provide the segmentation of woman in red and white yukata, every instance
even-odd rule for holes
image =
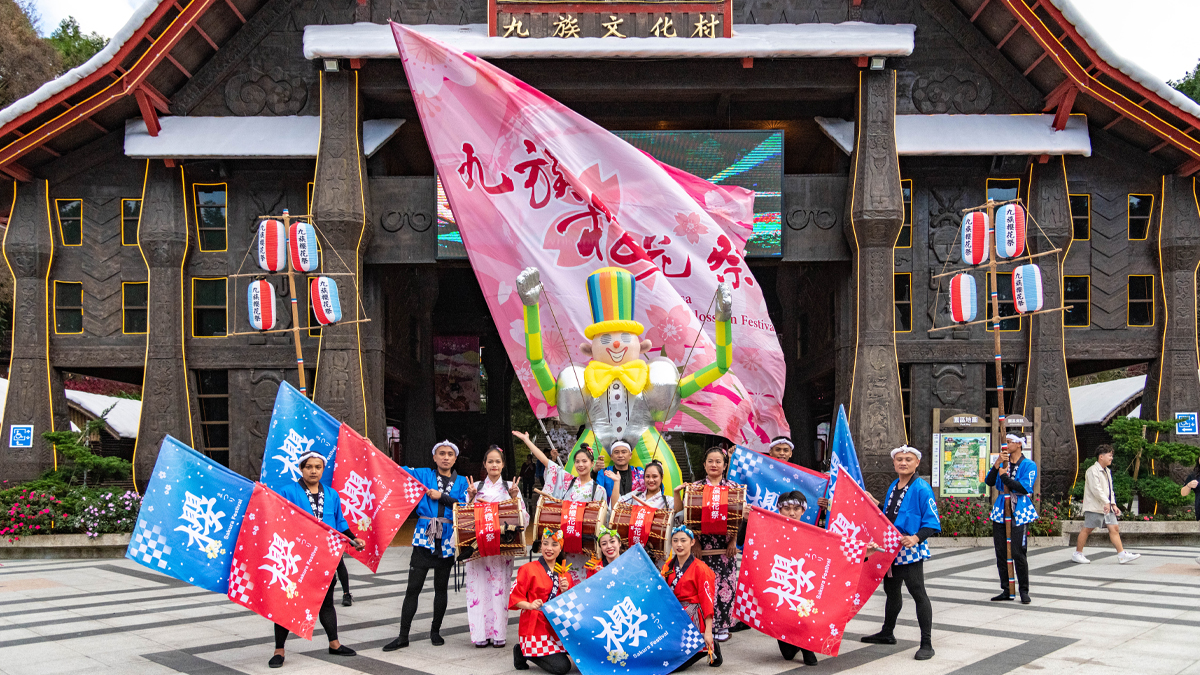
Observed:
[[[693,555],[693,549],[696,542],[696,534],[684,524],[673,529],[671,537],[672,556],[660,571],[684,609],[704,638],[705,646],[673,672],[683,671],[711,653],[710,667],[719,667],[723,661],[719,643],[715,643],[713,635],[715,574],[706,564]]]
[[[560,560],[563,538],[562,530],[552,531],[548,528],[543,531],[539,558],[523,565],[519,568],[516,582],[509,596],[509,609],[521,609],[517,646],[513,648],[514,666],[517,670],[528,670],[530,661],[552,675],[564,675],[572,669],[571,659],[541,609],[543,604],[570,589],[574,584],[570,575],[560,570]]]
[[[497,648],[505,648],[508,617],[508,594],[511,588],[513,565],[513,555],[494,555],[469,560],[465,563],[467,612],[472,643],[478,648],[490,646]],[[519,479],[510,482],[503,480],[504,458],[502,449],[494,445],[485,452],[484,467],[487,473],[486,479],[468,485],[467,502],[502,502],[512,499],[517,500],[522,528],[527,525],[529,518],[524,501],[521,497]]]
[[[586,577],[590,578],[601,571],[610,564],[614,563],[621,554],[622,543],[619,534],[615,531],[599,523],[597,533],[597,538],[600,551],[600,557],[590,559],[586,565]]]

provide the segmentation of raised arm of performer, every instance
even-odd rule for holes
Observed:
[[[555,462],[533,443],[528,433],[517,430],[511,430],[513,436],[521,440],[530,452],[533,457],[537,460],[545,467],[550,467],[551,465],[558,466],[557,462]]]
[[[714,572],[693,554],[696,537],[695,533],[684,524],[673,529],[670,542],[673,554],[661,571],[670,587],[697,629],[702,632],[706,647],[690,658],[674,672],[684,671],[705,656],[711,655],[710,667],[719,667],[723,661],[720,646],[714,639],[714,596],[716,584]]]
[[[556,380],[544,358],[540,328],[540,319],[539,300],[542,289],[539,270],[531,267],[522,271],[516,278],[518,294],[523,304],[527,358],[538,386],[548,406],[556,406]]]
[[[732,332],[731,325],[732,291],[728,283],[720,283],[717,290],[715,319],[716,339],[716,360],[681,379],[678,386],[679,395],[682,400],[706,387],[727,372],[732,363]]]
[[[562,572],[560,556],[563,540],[563,532],[544,529],[541,537],[540,557],[524,565],[519,569],[516,582],[509,596],[509,609],[521,609],[518,634],[519,639],[513,650],[514,666],[517,670],[529,670],[529,660],[551,675],[564,675],[572,669],[571,659],[541,609],[543,604],[571,588],[573,584],[570,575]]]

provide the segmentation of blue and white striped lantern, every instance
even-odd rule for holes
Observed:
[[[958,323],[963,323],[975,320],[977,313],[977,288],[975,278],[967,273],[959,273],[952,278],[950,286],[950,300],[952,320]]]
[[[1042,277],[1039,266],[1033,264],[1028,264],[1017,267],[1012,273],[1013,295],[1016,308],[1019,313],[1025,313],[1039,311],[1043,306],[1044,301]]]
[[[1018,202],[1002,205],[996,212],[996,235],[997,257],[1002,258],[1010,258],[1017,257],[1023,254],[1025,248],[1026,230],[1026,211]]]
[[[317,270],[320,265],[317,238],[314,226],[310,222],[298,221],[290,226],[288,235],[291,260],[292,267],[297,271],[307,273]]]
[[[962,223],[962,256],[963,262],[969,265],[978,265],[988,261],[990,256],[988,236],[988,218],[986,212],[976,211],[964,215]]]
[[[273,219],[266,219],[260,222],[256,241],[257,247],[257,263],[262,270],[269,272],[281,272],[285,270],[287,263],[287,229],[281,221]]]
[[[315,318],[320,325],[327,325],[338,322],[343,318],[337,286],[335,281],[329,277],[320,276],[312,279],[310,286],[310,300]]]
[[[274,329],[277,320],[276,297],[273,287],[269,281],[261,279],[253,281],[249,284],[247,295],[248,309],[250,324],[256,330],[265,331]]]

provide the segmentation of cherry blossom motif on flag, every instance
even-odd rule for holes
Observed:
[[[385,551],[409,515],[425,494],[424,486],[347,425],[343,424],[340,429],[337,445],[337,460],[334,471],[332,487],[339,492],[344,517],[352,529],[365,543],[363,551],[350,551],[350,555],[375,572]]]
[[[854,601],[862,565],[860,557],[846,555],[847,543],[843,537],[806,523],[753,507],[748,519],[746,539],[735,595],[734,614],[748,625],[776,639],[830,656],[838,655],[845,625],[859,610]]]
[[[585,278],[601,266],[620,266],[633,274],[639,285],[635,318],[647,328],[644,337],[690,374],[714,360],[715,329],[711,307],[718,282],[726,281],[733,289],[732,331],[735,348],[756,349],[754,368],[742,368],[735,358],[730,372],[683,402],[679,411],[662,429],[724,434],[733,441],[766,451],[770,438],[789,431],[781,409],[785,370],[782,352],[759,284],[745,264],[745,243],[753,234],[753,191],[716,184],[663,164],[552,99],[492,65],[425,36],[412,28],[392,23],[392,29],[432,155],[472,265],[512,363],[524,364],[523,305],[513,286],[516,275],[526,267],[538,267],[545,290],[542,339],[551,373],[589,360],[580,350],[582,329],[591,323]],[[537,417],[556,414],[518,364],[521,382]]]
[[[320,606],[335,575],[337,565],[348,543],[347,539],[259,482],[254,488],[233,553],[228,594],[229,599],[288,629],[310,641]]]
[[[900,541],[901,533],[886,517],[866,492],[855,481],[847,480],[840,483],[831,500],[828,522],[828,530],[849,540],[859,542],[864,553],[866,543],[873,542],[885,550],[873,553],[864,563],[863,571],[857,587],[855,605],[859,610],[876,590],[902,548]]]

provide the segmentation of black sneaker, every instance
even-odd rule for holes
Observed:
[[[338,648],[328,647],[328,653],[332,655],[347,656],[355,656],[357,655],[356,651],[344,645],[340,645]]]
[[[441,637],[439,632],[434,631],[430,633],[430,640],[433,646],[443,646],[445,642],[444,638]]]
[[[282,655],[275,654],[277,655],[273,655],[268,664],[269,668],[280,668],[284,663],[285,657]]]
[[[922,645],[917,651],[914,656],[914,660],[930,660],[935,654],[934,649],[928,645]]]
[[[381,651],[389,652],[408,647],[409,643],[408,634],[401,634],[395,639],[383,647]]]
[[[881,631],[881,632],[871,635],[861,637],[860,642],[872,644],[895,645],[897,642],[893,634],[886,634]]]
[[[341,603],[343,607],[350,607],[353,603],[351,594],[347,592],[343,594],[342,603]]]
[[[529,666],[526,657],[523,656],[519,644],[515,644],[513,650],[513,658],[514,668],[517,670],[529,670]]]
[[[990,601],[996,602],[1001,601],[1011,601],[1014,599],[1012,595],[1009,594],[1005,591],[991,598],[990,597]]]
[[[1027,591],[1020,591],[1020,598],[1021,604],[1027,605],[1031,603],[1031,599]]]

